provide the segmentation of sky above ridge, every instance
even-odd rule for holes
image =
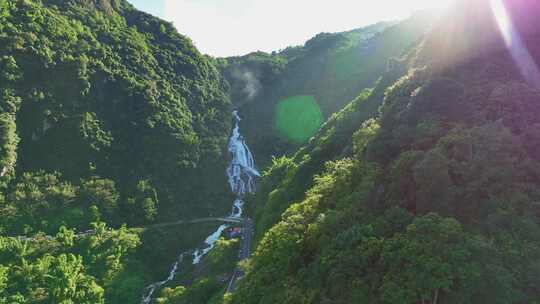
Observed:
[[[447,6],[454,0],[286,0],[128,0],[137,8],[174,23],[179,32],[190,37],[201,52],[218,57],[240,55],[259,50],[268,52],[282,49],[288,46],[300,45],[319,32],[337,32],[349,30],[386,20],[394,20],[406,18],[414,11],[429,8],[441,8]]]

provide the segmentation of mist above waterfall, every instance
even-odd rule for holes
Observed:
[[[257,96],[259,92],[262,87],[262,85],[258,78],[256,77],[255,73],[247,69],[235,69],[232,73],[232,77],[240,81],[243,85],[242,92],[247,100],[251,100]]]

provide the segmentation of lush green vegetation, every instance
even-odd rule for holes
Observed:
[[[527,84],[502,44],[477,52],[484,55],[457,62],[447,62],[441,69],[439,52],[433,51],[428,43],[421,43],[406,59],[414,67],[397,82],[390,81],[392,77],[384,77],[375,89],[364,94],[324,125],[315,138],[293,158],[278,158],[266,173],[256,197],[259,245],[247,267],[248,273],[231,303],[539,303],[540,253],[540,225],[538,217],[540,193],[540,167],[537,138],[530,126],[539,124],[538,111],[539,92]],[[373,98],[383,102],[378,118],[361,117],[363,107],[367,107]],[[427,42],[445,36],[436,30],[427,37]]]
[[[433,18],[421,14],[400,23],[383,23],[350,32],[318,35],[303,45],[268,54],[259,52],[242,57],[214,59],[199,54],[189,39],[177,33],[173,25],[138,11],[124,0],[0,0],[0,303],[88,304],[111,303],[139,303],[147,284],[164,279],[179,254],[196,248],[216,227],[216,223],[152,227],[154,222],[228,214],[231,201],[225,178],[226,144],[230,126],[231,99],[242,114],[242,129],[260,164],[268,165],[255,196],[246,197],[246,211],[256,223],[254,255],[240,265],[247,271],[234,294],[225,293],[231,273],[237,266],[239,241],[221,239],[201,263],[194,266],[187,257],[173,281],[155,294],[157,304],[370,303],[540,303],[540,117],[539,93],[529,75],[524,75],[495,34],[497,30],[482,12],[465,33],[454,25],[472,20],[468,10],[456,10],[425,33]],[[539,45],[536,36],[521,30],[525,45]],[[540,58],[538,47],[530,47],[531,58]],[[534,22],[526,18],[519,21],[531,28]]]
[[[129,262],[129,254],[140,245],[138,234],[123,228],[113,231],[107,229],[104,223],[92,223],[95,234],[85,237],[75,237],[75,231],[62,227],[53,239],[38,235],[29,240],[1,237],[0,242],[0,254],[2,262],[0,275],[2,284],[0,290],[0,303],[84,303],[88,304],[105,303],[105,299],[112,299],[116,298],[125,299],[131,293],[137,293],[140,286],[125,284],[121,286],[117,283]]]
[[[323,173],[327,161],[336,160],[347,156],[351,156],[354,150],[353,145],[353,135],[363,123],[371,119],[377,112],[387,86],[402,75],[399,73],[387,73],[384,78],[380,79],[374,89],[366,89],[342,110],[331,117],[322,127],[312,140],[292,157],[275,158],[272,165],[268,168],[253,200],[255,206],[257,239],[261,237],[270,228],[279,221],[281,215],[291,204],[302,200],[307,189],[313,186],[316,175]]]
[[[135,10],[126,1],[14,1],[2,0],[0,4],[2,20],[0,30],[0,60],[1,72],[0,90],[2,114],[0,124],[2,152],[0,162],[5,187],[16,187],[8,181],[23,182],[25,174],[38,174],[42,170],[76,187],[97,189],[103,187],[119,192],[113,206],[100,206],[98,202],[80,202],[84,207],[97,206],[101,213],[117,218],[113,223],[139,224],[165,217],[176,218],[209,212],[210,201],[225,197],[226,190],[222,172],[226,162],[222,154],[229,127],[229,104],[224,84],[214,66],[194,48],[188,39],[178,34],[172,25]],[[197,191],[209,183],[223,187],[213,187],[215,191]]]
[[[313,119],[309,124],[320,124],[342,109],[364,89],[373,86],[382,74],[388,69],[388,59],[400,56],[418,40],[432,21],[430,16],[417,15],[412,19],[397,23],[381,23],[348,32],[331,34],[321,33],[307,42],[304,46],[292,47],[270,54],[258,52],[241,57],[234,57],[221,60],[222,71],[232,88],[231,96],[233,104],[239,106],[243,122],[243,130],[259,164],[266,166],[271,164],[271,156],[279,156],[293,153],[310,139],[313,133],[300,137],[290,137],[276,126],[275,121],[279,119],[280,103],[296,96],[310,96],[315,100],[324,120]],[[301,125],[295,133],[303,132]]]
[[[124,0],[0,0],[0,215],[0,283],[0,303],[138,303],[147,283],[163,278],[179,251],[198,245],[213,228],[196,226],[184,229],[185,235],[157,231],[129,230],[120,227],[125,223],[135,228],[157,221],[191,218],[211,213],[224,214],[228,211],[229,200],[224,173],[226,159],[223,153],[230,127],[230,106],[226,85],[212,62],[196,50],[189,39],[177,33],[173,25],[136,10]],[[95,234],[73,236],[89,229],[94,229]],[[18,240],[12,236],[28,236]],[[53,240],[45,235],[57,235]]]

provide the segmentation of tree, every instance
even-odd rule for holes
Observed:
[[[84,273],[85,268],[83,264],[82,257],[69,254],[62,254],[56,258],[49,256],[44,257],[44,259],[50,259],[50,270],[45,276],[46,289],[49,294],[49,303],[68,304],[97,304],[104,303],[104,290],[96,283],[94,278]]]
[[[472,296],[471,283],[478,281],[481,261],[476,260],[473,254],[475,250],[474,240],[455,219],[443,218],[435,214],[429,214],[417,218],[407,227],[406,232],[398,234],[385,242],[381,256],[381,261],[385,268],[383,281],[380,287],[382,303],[428,303],[435,304],[443,302],[447,294],[459,294],[465,302],[471,302]]]
[[[81,193],[87,202],[89,206],[94,204],[98,206],[100,210],[104,211],[106,215],[111,216],[114,214],[118,206],[118,201],[120,196],[116,188],[115,182],[111,180],[107,179],[103,179],[98,177],[93,177],[89,179],[82,182]]]

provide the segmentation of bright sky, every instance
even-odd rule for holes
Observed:
[[[225,56],[240,55],[259,50],[270,52],[290,46],[302,44],[319,32],[336,32],[349,30],[385,20],[393,20],[405,18],[418,9],[446,7],[454,0],[128,0],[137,7],[174,23],[179,32],[190,37],[201,52],[220,57]]]

